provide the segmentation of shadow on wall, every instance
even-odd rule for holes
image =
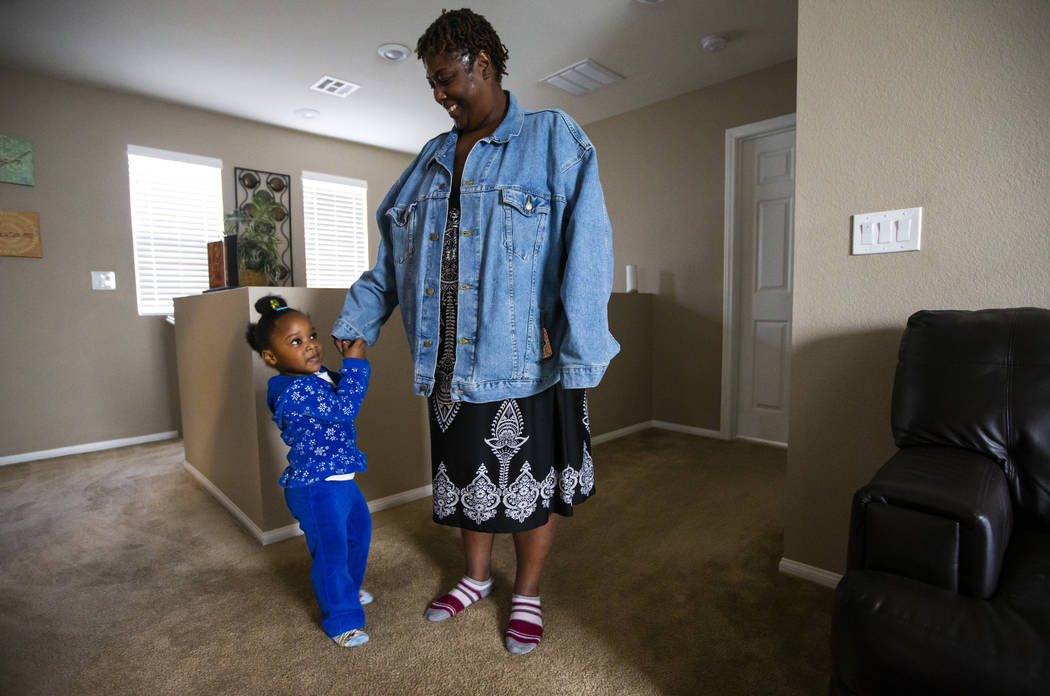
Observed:
[[[684,305],[676,298],[676,275],[663,270],[660,274],[659,291],[653,302],[653,416],[654,420],[719,431],[721,418],[722,306],[721,293],[714,299],[708,315]]]
[[[890,422],[891,397],[901,335],[907,320],[903,317],[899,328],[840,334],[795,346],[792,362],[790,431],[784,504],[786,558],[836,572],[844,571],[851,499],[855,490],[868,482],[880,465],[895,451]]]
[[[182,436],[181,407],[179,392],[178,376],[176,367],[177,363],[174,330],[174,326],[163,320],[159,329],[163,336],[160,342],[163,350],[163,364],[166,368],[166,377],[167,391],[170,401],[169,407],[173,416],[173,420],[180,437]]]

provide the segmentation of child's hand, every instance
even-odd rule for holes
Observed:
[[[359,338],[352,341],[348,339],[344,339],[334,338],[335,346],[344,358],[351,358],[364,359],[366,344],[363,338]]]

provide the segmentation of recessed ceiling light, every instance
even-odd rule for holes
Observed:
[[[648,5],[652,5],[659,4],[663,2],[663,0],[636,0],[639,4]]]
[[[701,38],[701,45],[704,50],[708,52],[714,52],[722,50],[727,45],[727,40],[723,35],[717,34],[711,34]]]
[[[320,116],[320,112],[318,110],[310,108],[300,108],[293,111],[296,116],[306,119],[312,119],[316,118]]]
[[[377,51],[379,56],[390,62],[398,62],[403,60],[411,54],[411,50],[406,46],[396,43],[388,43],[379,46]]]

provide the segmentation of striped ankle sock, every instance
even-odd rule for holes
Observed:
[[[481,583],[465,575],[449,593],[433,601],[425,611],[425,618],[432,622],[441,621],[452,617],[471,604],[489,595],[492,588],[492,578]]]
[[[510,618],[505,635],[505,642],[507,650],[514,654],[524,654],[530,652],[540,643],[543,633],[540,596],[530,597],[513,594]]]

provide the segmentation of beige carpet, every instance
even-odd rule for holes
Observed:
[[[182,469],[182,443],[173,441],[0,468],[0,694],[501,694],[826,694],[831,591],[776,572],[782,548],[779,504],[784,482],[784,451],[740,442],[730,443],[653,430],[595,447],[597,495],[561,523],[543,585],[545,642],[530,656],[511,656],[501,646],[514,569],[511,539],[496,539],[494,595],[451,621],[431,625],[421,617],[425,604],[460,577],[461,563],[457,532],[430,522],[430,498],[377,513],[366,585],[377,598],[367,609],[370,644],[341,650],[322,634],[308,576],[309,558],[302,536],[263,548]]]

